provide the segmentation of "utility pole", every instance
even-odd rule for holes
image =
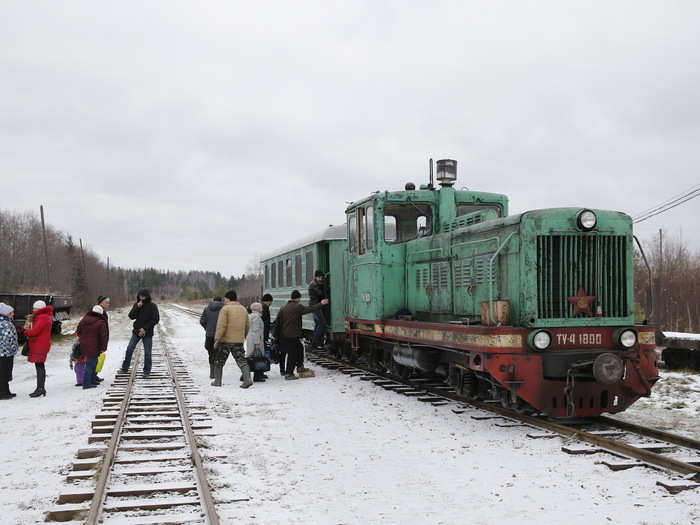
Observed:
[[[662,284],[663,270],[663,233],[662,229],[659,229],[659,255],[656,288],[656,298],[657,303],[655,306],[656,320],[656,324],[659,329],[663,319],[663,305],[662,294],[663,288]]]
[[[81,260],[86,281],[87,283],[87,272],[85,260],[84,251],[82,240],[83,239],[79,239],[80,244],[81,256]]]
[[[46,234],[45,224],[44,213],[43,205],[40,205],[40,211],[42,230],[43,242],[45,259],[46,271],[46,277],[47,293],[51,293],[50,264],[49,266],[48,248]]]

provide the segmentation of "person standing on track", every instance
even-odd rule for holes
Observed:
[[[200,317],[200,324],[205,330],[205,341],[204,346],[209,355],[210,375],[210,379],[215,379],[215,362],[216,352],[214,348],[214,340],[219,314],[224,305],[220,296],[215,296],[212,300],[204,309]]]
[[[9,383],[12,373],[14,361],[14,357],[18,350],[18,338],[16,329],[13,322],[14,314],[14,308],[4,303],[0,303],[0,400],[13,399],[16,395],[9,390]]]
[[[291,293],[291,297],[287,304],[279,310],[276,318],[276,322],[279,327],[280,343],[280,351],[286,353],[285,379],[290,380],[299,379],[294,373],[294,370],[302,366],[303,352],[302,344],[300,340],[303,336],[302,321],[302,316],[319,310],[329,303],[328,299],[324,298],[313,306],[305,306],[301,304],[301,294],[297,289]]]
[[[224,297],[224,306],[219,313],[215,334],[214,348],[216,349],[216,358],[215,377],[212,386],[222,386],[222,379],[223,369],[229,354],[232,354],[242,373],[242,381],[241,388],[249,388],[254,383],[251,379],[249,366],[245,356],[244,342],[250,328],[250,324],[247,310],[237,300],[237,295],[235,291],[228,291]]]
[[[79,338],[81,351],[86,360],[85,371],[83,377],[82,385],[83,389],[87,389],[94,388],[100,384],[97,378],[96,368],[99,355],[106,351],[109,336],[103,308],[99,305],[95,305],[92,310],[85,315],[77,326],[76,333]]]
[[[127,347],[124,360],[121,369],[121,373],[127,373],[132,357],[135,348],[139,341],[143,339],[144,353],[144,367],[143,372],[146,377],[150,374],[152,362],[151,363],[152,340],[154,332],[154,327],[160,322],[158,306],[152,302],[150,292],[146,289],[141,289],[137,295],[137,299],[128,315],[129,318],[134,320],[132,337]]]
[[[33,303],[33,314],[28,317],[29,329],[25,323],[24,334],[27,338],[27,343],[29,346],[28,357],[28,361],[35,364],[37,379],[37,386],[34,392],[30,393],[29,396],[34,398],[46,395],[45,385],[46,375],[45,362],[51,347],[51,333],[53,321],[53,306],[47,306],[44,301],[40,300]]]
[[[308,289],[309,301],[309,306],[313,307],[325,299],[328,305],[328,290],[325,281],[325,276],[322,270],[315,270],[314,279],[310,284]],[[327,333],[327,326],[328,324],[324,307],[313,311],[314,323],[314,330],[312,338],[312,347],[319,349],[323,348],[324,341]]]

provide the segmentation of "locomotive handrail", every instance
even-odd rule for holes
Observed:
[[[495,259],[499,254],[501,250],[505,247],[516,232],[517,231],[512,231],[507,237],[499,246],[492,256],[489,261],[489,277],[493,276],[493,263]],[[493,321],[494,320],[493,309],[493,283],[496,277],[492,277],[494,278],[489,278],[489,312],[490,320]]]
[[[652,273],[651,268],[648,262],[646,257],[642,246],[638,238],[633,235],[633,238],[637,245],[639,249],[648,272],[649,276],[649,287],[650,311],[647,316],[650,317],[654,314],[655,309],[655,305],[654,288],[652,280]]]

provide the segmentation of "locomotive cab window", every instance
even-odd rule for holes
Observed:
[[[354,212],[348,215],[348,251],[352,253],[356,252],[357,240],[357,231],[356,214]]]
[[[392,243],[399,243],[408,241],[432,234],[432,210],[429,205],[417,204],[408,203],[410,204],[393,204],[385,206],[384,213],[384,236],[385,242]]]

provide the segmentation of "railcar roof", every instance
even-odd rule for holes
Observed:
[[[323,230],[298,240],[298,241],[282,247],[274,251],[264,255],[261,259],[263,262],[276,257],[296,250],[322,241],[347,240],[347,229],[345,224],[340,225],[330,226]]]

